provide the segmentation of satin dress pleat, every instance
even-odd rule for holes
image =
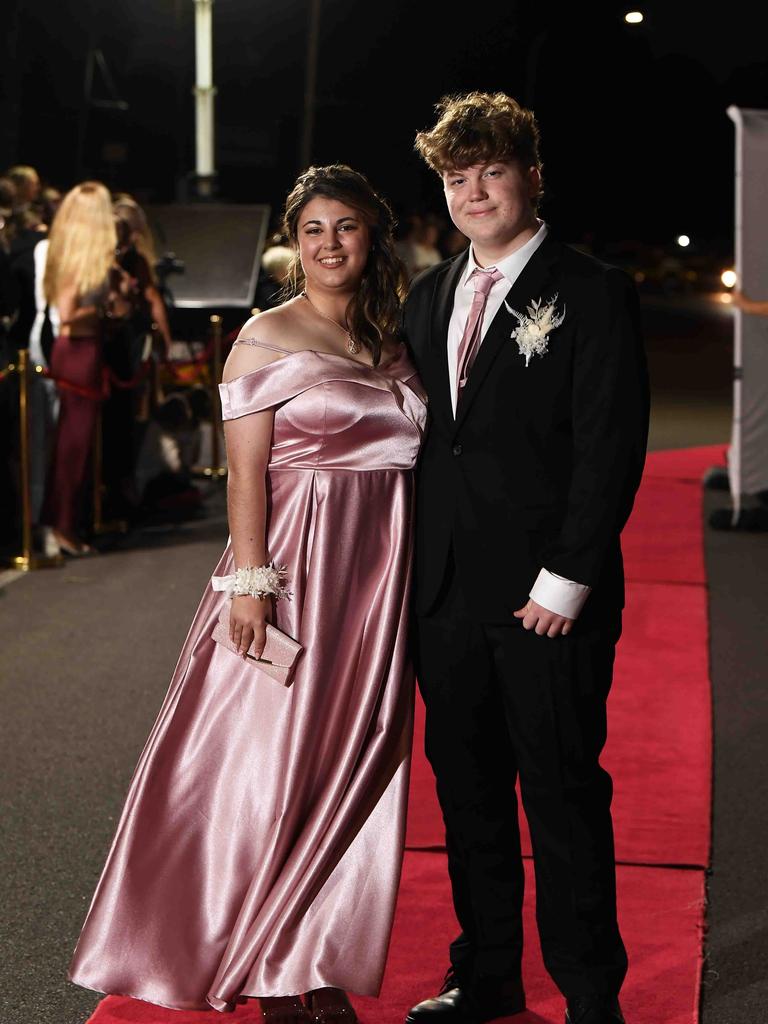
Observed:
[[[413,685],[406,648],[412,545],[413,472],[426,421],[425,395],[404,348],[392,361],[373,369],[343,356],[311,351],[295,352],[221,386],[223,417],[230,420],[274,407],[274,435],[268,474],[268,548],[270,558],[287,566],[292,598],[276,604],[275,625],[305,647],[290,688],[265,678],[210,638],[226,596],[207,587],[183,648],[171,685],[136,769],[113,843],[76,950],[69,977],[79,985],[176,1008],[229,1008],[238,997],[290,995],[330,985],[364,995],[378,994],[387,951],[402,860],[412,728]],[[226,575],[235,570],[229,544],[213,574]]]

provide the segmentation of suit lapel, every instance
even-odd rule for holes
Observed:
[[[455,291],[468,259],[468,249],[448,263],[443,272],[438,278],[433,293],[429,319],[430,327],[430,347],[429,358],[432,369],[432,387],[430,391],[430,405],[433,415],[442,419],[452,430],[454,418],[451,401],[447,351],[448,329],[453,308]]]
[[[517,323],[503,302],[486,333],[471,371],[457,410],[456,429],[461,426],[497,356],[506,345],[516,344],[510,337]],[[546,291],[548,297],[552,286],[551,267],[557,256],[558,244],[548,236],[532,256],[504,299],[512,308],[522,311],[536,298],[543,297]]]

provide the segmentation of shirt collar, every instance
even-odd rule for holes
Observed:
[[[493,266],[502,274],[510,285],[515,281],[530,258],[543,242],[548,232],[548,225],[539,219],[539,228],[534,236],[518,249],[496,262]],[[474,258],[473,249],[470,245],[467,264],[461,279],[462,286],[469,287],[469,280],[474,270],[479,269],[487,270],[491,267],[481,268]]]

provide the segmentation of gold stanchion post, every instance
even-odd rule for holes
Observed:
[[[222,317],[217,315],[211,315],[210,320],[213,350],[211,364],[211,465],[200,469],[204,476],[215,478],[222,478],[226,476],[227,470],[225,466],[221,464],[219,425],[221,421],[221,412],[220,397],[218,387],[222,373]]]
[[[22,553],[11,560],[11,567],[21,571],[26,571],[63,565],[63,556],[43,556],[33,553],[31,510],[30,477],[29,406],[30,361],[27,349],[21,349],[18,354],[18,363],[8,369],[15,369],[19,377],[19,424],[20,446],[20,475],[22,506]]]

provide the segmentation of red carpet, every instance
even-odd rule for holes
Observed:
[[[724,445],[650,454],[634,514],[623,536],[628,585],[626,618],[609,705],[609,740],[603,761],[613,775],[620,919],[630,958],[630,971],[621,997],[628,1024],[696,1024],[698,1012],[704,906],[704,869],[709,861],[711,746],[706,603],[701,514],[701,478],[708,466],[724,463]],[[389,959],[381,998],[355,1000],[364,1024],[398,1024],[412,1003],[435,991],[447,965],[446,947],[456,928],[442,851],[444,837],[430,769],[422,753],[423,709],[419,700],[405,865]],[[533,876],[529,861],[525,916],[527,943],[524,971],[530,1011],[510,1019],[517,1024],[562,1024],[563,1002],[541,965],[533,912]],[[187,1024],[215,1019],[214,1014],[166,1010],[123,997],[108,997],[100,1003],[89,1024]],[[248,1000],[224,1019],[252,1023],[261,1020],[255,1000]]]
[[[727,445],[712,445],[661,451],[649,453],[644,475],[645,479],[653,477],[701,482],[706,471],[713,466],[726,466]]]

